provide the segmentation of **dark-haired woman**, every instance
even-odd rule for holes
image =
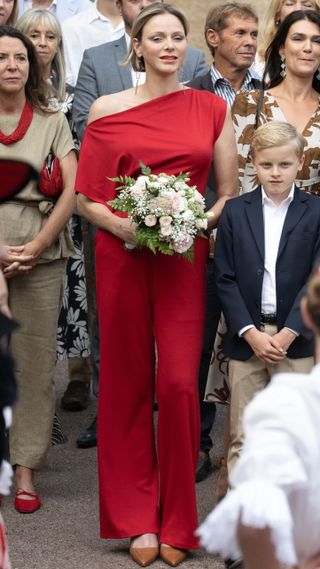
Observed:
[[[268,88],[263,92],[258,90],[240,93],[236,98],[232,111],[238,149],[240,189],[243,193],[250,191],[258,184],[253,168],[249,151],[252,134],[256,126],[272,120],[286,121],[294,125],[307,141],[305,152],[305,161],[302,169],[298,172],[297,185],[300,189],[320,195],[319,155],[320,139],[320,105],[319,101],[320,83],[319,79],[320,51],[320,15],[314,11],[295,11],[288,15],[280,26],[267,51],[265,75],[268,79]]]
[[[20,328],[12,339],[11,345],[16,364],[16,374],[19,391],[19,399],[14,411],[13,423],[10,435],[10,456],[12,464],[16,466],[16,488],[15,507],[20,512],[33,512],[40,507],[41,501],[33,486],[33,471],[45,465],[50,445],[54,407],[54,374],[56,350],[56,332],[67,257],[73,252],[72,243],[66,227],[74,206],[74,195],[73,191],[76,168],[76,161],[71,134],[66,119],[61,112],[48,112],[45,83],[41,79],[36,56],[32,43],[20,32],[10,27],[1,27],[0,35],[0,157],[26,160],[40,171],[50,151],[59,159],[62,173],[62,193],[55,199],[43,195],[36,184],[30,183],[10,202],[0,205],[0,233],[4,241],[10,246],[3,264],[9,287],[9,301],[13,316],[20,322]]]

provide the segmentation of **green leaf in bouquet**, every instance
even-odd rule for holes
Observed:
[[[137,227],[135,235],[135,240],[138,246],[142,247],[146,247],[150,249],[154,253],[156,253],[158,241],[158,236],[154,229],[155,228],[141,227]]]
[[[184,252],[181,256],[186,259],[192,263],[194,262],[194,243],[188,250]]]
[[[147,166],[140,160],[139,159],[139,164],[141,171],[143,175],[147,176],[151,175],[151,169]]]
[[[174,254],[174,252],[172,248],[167,243],[163,241],[159,241],[158,249],[161,253],[166,255],[173,256]]]

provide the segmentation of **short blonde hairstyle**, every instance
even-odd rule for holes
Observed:
[[[48,10],[44,9],[32,9],[25,12],[19,19],[16,25],[17,29],[27,36],[38,24],[41,24],[48,27],[58,40],[58,47],[57,52],[52,62],[51,70],[56,79],[57,86],[55,90],[55,93],[60,100],[63,101],[65,97],[66,81],[66,75],[64,54],[63,47],[62,32],[60,24],[55,15]]]
[[[131,65],[134,71],[145,71],[145,67],[143,57],[138,57],[133,47],[133,40],[135,39],[141,42],[144,27],[148,22],[151,19],[155,16],[165,14],[170,14],[176,17],[181,22],[186,36],[187,36],[189,29],[187,19],[181,10],[173,5],[157,2],[146,7],[142,10],[134,21],[131,33],[131,46],[127,57],[124,62],[125,63]]]
[[[17,20],[18,14],[18,4],[19,0],[14,0],[13,7],[11,14],[8,19],[6,23],[6,25],[11,26],[15,26]]]
[[[258,54],[261,61],[265,61],[265,54],[268,47],[274,38],[278,29],[280,22],[279,17],[281,8],[284,0],[271,0],[265,12],[261,27],[261,32],[259,32],[259,43]],[[310,8],[320,13],[320,0],[310,0],[314,3],[314,8]]]
[[[297,130],[294,126],[286,122],[275,121],[271,121],[261,126],[254,132],[251,143],[251,155],[254,160],[259,151],[275,147],[285,146],[291,143],[299,160],[303,156],[306,140]]]

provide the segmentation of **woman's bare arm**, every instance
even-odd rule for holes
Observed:
[[[237,196],[239,192],[238,177],[238,167],[236,143],[233,125],[229,110],[227,112],[223,128],[214,146],[213,167],[218,199],[211,210],[214,215],[212,219],[209,219],[209,228],[211,229],[216,226],[223,209],[225,202],[229,199]]]

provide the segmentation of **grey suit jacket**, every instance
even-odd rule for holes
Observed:
[[[104,95],[116,93],[129,88],[133,86],[131,73],[129,67],[122,64],[127,54],[127,47],[124,34],[120,39],[91,48],[85,51],[81,65],[75,90],[73,109],[73,118],[75,129],[80,140],[83,138],[89,111],[92,104],[97,98]],[[180,73],[180,81],[185,82],[191,81],[196,77],[205,73],[208,69],[203,52],[197,49],[188,47],[186,56],[183,68]]]
[[[92,7],[92,2],[89,0],[58,0],[57,5],[56,11],[56,15],[60,23],[82,11]],[[19,17],[25,12],[24,5],[24,0],[19,0]]]

